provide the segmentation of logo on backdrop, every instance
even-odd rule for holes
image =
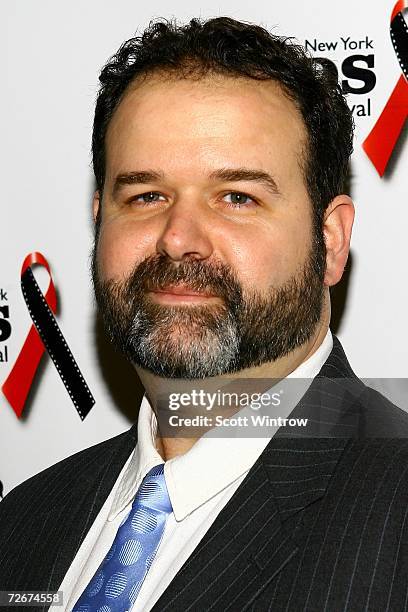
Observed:
[[[69,348],[54,316],[57,310],[57,297],[49,265],[42,253],[35,252],[28,254],[23,263],[21,273],[21,285],[23,296],[33,322],[22,348],[6,380],[2,386],[2,390],[17,416],[21,416],[40,361],[45,351],[49,354],[62,380],[81,419],[85,418],[93,406],[95,401],[87,385]],[[44,266],[50,277],[49,285],[44,297],[31,270],[34,265]],[[8,305],[3,307],[2,313],[3,317],[0,321],[0,340],[10,338],[11,330]],[[4,355],[8,356],[6,344],[3,350]]]
[[[333,74],[338,81],[339,77],[339,70],[335,62],[340,54],[344,54],[341,64],[341,78],[340,82],[343,92],[352,96],[351,110],[354,115],[360,117],[370,117],[372,109],[370,94],[376,84],[376,76],[374,70],[375,60],[373,39],[366,35],[358,40],[349,37],[341,37],[337,40],[322,41],[315,38],[311,39],[306,39],[304,45],[306,50],[312,52],[317,63],[322,62]],[[336,57],[329,59],[325,54],[334,53]],[[319,53],[326,53],[320,57]]]
[[[0,363],[7,363],[9,360],[8,345],[7,343],[11,335],[12,331],[12,327],[10,321],[10,308],[8,302],[8,298],[7,291],[0,287]]]
[[[379,118],[363,144],[363,148],[374,165],[380,176],[384,174],[392,153],[396,145],[408,115],[408,29],[402,12],[408,7],[408,0],[399,0],[395,5],[391,17],[390,34],[395,53],[402,72]]]
[[[363,148],[375,167],[380,176],[383,176],[408,115],[408,29],[403,14],[404,9],[408,7],[408,0],[398,0],[391,14],[390,35],[395,54],[402,72],[379,118],[363,143]],[[335,62],[338,58],[339,53],[347,54],[343,59],[341,65],[341,77],[340,81],[343,92],[351,95],[351,109],[354,116],[362,118],[372,116],[372,103],[370,95],[376,84],[374,42],[367,34],[357,40],[345,36],[335,40],[322,41],[315,38],[311,39],[306,39],[304,45],[307,50],[313,53],[317,62],[321,60],[324,64],[332,69],[338,79],[339,71]],[[326,54],[335,54],[335,58],[327,59]],[[319,53],[324,53],[325,57],[318,57]]]

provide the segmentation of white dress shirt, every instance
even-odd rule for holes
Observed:
[[[278,428],[272,431],[268,428],[268,437],[230,437],[222,438],[205,435],[199,439],[188,452],[164,462],[164,473],[173,512],[169,517],[158,550],[131,612],[146,612],[151,609],[198,544],[246,476]],[[70,612],[95,573],[108,551],[122,522],[130,511],[134,497],[143,479],[150,469],[163,461],[155,446],[157,423],[155,415],[145,395],[140,408],[138,423],[138,442],[83,542],[58,590],[63,591],[64,607],[51,606],[51,612]],[[323,342],[314,354],[287,377],[307,380],[307,386],[303,388],[303,394],[323,365],[332,349],[333,342],[330,329]],[[290,402],[278,413],[283,417],[288,417],[296,403]]]

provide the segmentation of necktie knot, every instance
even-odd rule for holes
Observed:
[[[143,480],[135,497],[133,504],[133,508],[140,506],[148,510],[154,510],[158,512],[163,512],[168,513],[172,512],[172,508],[165,481],[164,474],[164,463],[151,469]]]

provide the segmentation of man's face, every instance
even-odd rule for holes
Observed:
[[[307,136],[299,111],[275,83],[216,76],[201,80],[160,79],[157,75],[131,87],[113,115],[106,138],[106,177],[102,202],[95,201],[95,211],[99,206],[100,224],[94,256],[94,278],[97,300],[112,338],[135,364],[164,377],[201,378],[234,372],[277,359],[311,338],[321,313],[325,248],[313,228],[312,209],[301,168]]]

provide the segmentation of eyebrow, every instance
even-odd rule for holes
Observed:
[[[122,187],[127,185],[142,184],[146,184],[158,181],[163,179],[164,175],[162,173],[150,170],[144,171],[136,171],[125,173],[119,174],[115,179],[113,188],[112,192],[114,197],[115,197]]]
[[[277,185],[273,177],[267,172],[257,169],[244,168],[242,167],[234,169],[224,168],[212,172],[208,177],[212,180],[220,180],[228,182],[250,181],[262,184],[266,189],[274,194],[280,194]],[[123,186],[138,184],[147,184],[165,179],[163,173],[151,170],[144,171],[135,171],[119,174],[114,181],[113,192],[114,198]]]
[[[210,175],[210,179],[221,180],[230,182],[241,181],[250,181],[260,183],[268,190],[274,194],[280,194],[276,183],[273,177],[268,173],[262,170],[245,168],[230,169],[226,168],[214,171]]]

